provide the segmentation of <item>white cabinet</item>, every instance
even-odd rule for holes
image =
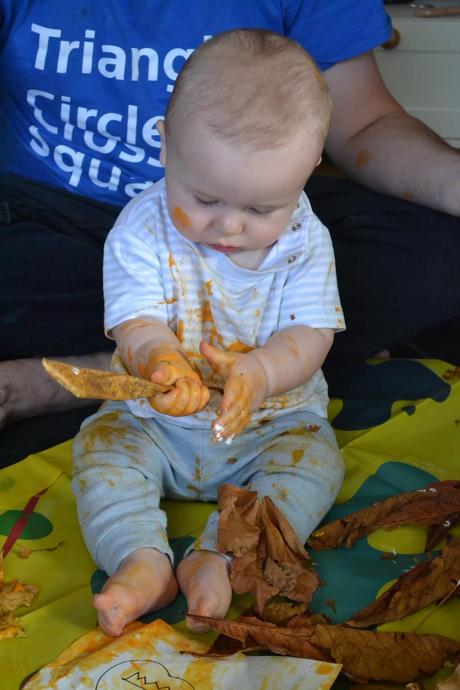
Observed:
[[[386,7],[392,18],[393,27],[399,32],[400,42],[396,47],[388,49],[380,48],[376,50],[376,57],[383,77],[388,88],[409,113],[423,121],[454,146],[460,147],[460,16],[423,18],[415,16],[415,9],[407,5]]]

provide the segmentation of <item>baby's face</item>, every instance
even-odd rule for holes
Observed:
[[[175,226],[186,238],[225,253],[264,249],[275,243],[287,226],[305,183],[317,164],[321,153],[321,142],[306,142],[305,137],[290,139],[287,143],[268,150],[259,150],[233,142],[225,142],[197,122],[186,126],[168,146],[166,153],[166,186],[170,216]]]

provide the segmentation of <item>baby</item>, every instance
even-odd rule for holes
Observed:
[[[106,403],[83,424],[74,444],[74,490],[83,534],[92,556],[109,577],[101,593],[93,597],[101,627],[110,635],[119,635],[127,623],[172,601],[181,587],[190,613],[224,617],[230,604],[229,558],[217,548],[217,512],[211,515],[203,533],[174,571],[173,554],[167,539],[165,513],[159,507],[161,496],[182,500],[216,501],[218,485],[228,482],[270,496],[289,521],[303,543],[333,503],[343,480],[343,461],[327,417],[327,387],[320,368],[332,344],[334,331],[344,330],[344,323],[336,283],[334,259],[328,231],[314,214],[302,188],[320,160],[331,114],[328,90],[314,63],[300,46],[281,35],[261,30],[237,30],[216,35],[194,52],[179,75],[164,120],[158,124],[165,177],[131,201],[121,213],[106,242],[104,261],[105,332],[117,342],[114,370],[130,372],[171,388],[147,400]],[[188,623],[194,631],[204,630],[203,625]]]

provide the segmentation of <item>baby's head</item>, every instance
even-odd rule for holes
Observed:
[[[283,36],[263,30],[235,30],[220,34],[202,44],[190,57],[177,79],[163,123],[159,125],[162,142],[162,161],[166,166],[166,183],[171,216],[177,228],[192,240],[209,244],[242,249],[260,248],[262,237],[226,244],[225,236],[255,230],[264,221],[267,246],[277,239],[287,223],[304,185],[319,161],[328,129],[331,109],[327,86],[315,64],[300,45]],[[200,234],[212,227],[217,232],[209,239],[203,239]]]

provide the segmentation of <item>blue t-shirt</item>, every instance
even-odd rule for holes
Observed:
[[[371,49],[388,39],[392,27],[380,0],[225,0],[94,0],[0,0],[1,24],[0,76],[2,87],[0,106],[0,173],[11,173],[109,203],[121,205],[164,175],[159,161],[160,141],[155,125],[163,115],[178,72],[191,52],[207,38],[221,31],[236,28],[264,28],[288,35],[302,45],[323,69]]]

